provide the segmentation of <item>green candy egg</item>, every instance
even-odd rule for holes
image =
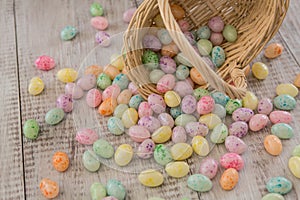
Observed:
[[[160,144],[156,146],[154,150],[154,160],[159,164],[164,166],[171,162],[173,160],[172,157],[170,150],[164,145],[162,144]]]
[[[93,149],[95,153],[103,158],[112,158],[114,154],[114,149],[112,145],[107,141],[103,139],[100,139],[95,142],[94,141],[93,148]]]
[[[150,78],[151,83],[157,84],[158,82],[165,74],[162,70],[156,69],[152,71],[151,71],[149,76]]]
[[[242,103],[241,100],[237,99],[230,99],[227,103],[225,107],[227,114],[231,114],[237,109],[242,107]]]
[[[30,119],[26,121],[23,127],[23,132],[25,137],[29,139],[36,139],[38,137],[39,131],[39,126],[38,122],[34,119]]]
[[[100,183],[96,182],[92,184],[90,188],[90,194],[92,198],[92,200],[102,200],[105,196],[106,198],[106,190],[105,186]]]
[[[116,117],[110,117],[107,123],[108,130],[113,134],[116,135],[120,135],[124,133],[125,129],[123,123],[121,119]]]
[[[115,179],[111,179],[107,181],[106,189],[108,196],[112,196],[118,199],[119,200],[124,200],[126,196],[126,190],[123,184],[119,181]]]
[[[144,101],[143,97],[139,94],[132,96],[129,102],[129,107],[134,108],[137,110],[140,104],[140,103]]]
[[[127,89],[129,84],[129,80],[127,76],[125,74],[121,73],[117,75],[114,79],[112,83],[113,84],[115,84],[119,86],[121,90]]]
[[[228,135],[228,130],[227,126],[223,123],[222,123],[220,124],[219,124],[215,127],[214,128],[210,136],[211,142],[218,144],[224,143],[225,140]]]
[[[235,42],[237,39],[237,31],[235,27],[231,25],[226,25],[224,28],[222,33],[225,39],[229,42]]]
[[[190,122],[196,122],[197,120],[195,116],[187,114],[182,114],[178,116],[175,120],[175,125],[177,126],[181,126],[185,127],[187,123],[188,124]]]
[[[286,111],[293,110],[296,106],[296,101],[294,97],[293,99],[293,97],[289,95],[283,94],[278,96],[274,99],[274,103],[275,107],[281,110],[288,110]]]
[[[177,68],[176,73],[176,78],[179,80],[184,80],[188,77],[190,72],[189,73],[189,69],[188,67],[183,65],[179,65]]]
[[[200,27],[197,31],[197,37],[200,39],[209,39],[211,35],[211,33],[210,28],[207,26],[204,26]]]
[[[98,75],[97,80],[97,85],[100,89],[104,90],[109,86],[113,83],[112,82],[110,78],[107,74],[103,73],[102,73]]]
[[[190,67],[192,67],[192,65],[188,60],[183,54],[182,52],[181,52],[177,54],[174,59],[176,62],[176,63],[184,65]]]
[[[224,62],[225,62],[226,56],[224,51],[222,47],[218,46],[214,46],[216,47],[213,47],[212,52],[212,61],[216,67],[221,67]]]
[[[124,112],[129,108],[128,105],[124,104],[119,104],[115,109],[113,115],[116,117],[121,119]]]
[[[92,16],[102,16],[104,13],[102,5],[96,2],[94,2],[90,7],[90,12]]]
[[[74,38],[78,32],[78,31],[75,27],[71,26],[67,26],[63,28],[60,35],[62,40],[66,40],[64,41],[70,40]]]
[[[89,150],[86,150],[83,155],[82,160],[84,166],[88,171],[92,172],[96,172],[100,167],[100,163],[97,159],[95,154],[94,156],[92,151],[91,153]]]
[[[210,95],[209,94],[209,92],[205,89],[199,87],[199,88],[194,89],[193,92],[193,96],[197,99],[195,100],[199,101],[201,97],[206,96]]]
[[[46,113],[45,120],[45,122],[50,125],[55,125],[61,122],[63,119],[65,115],[64,111],[60,108],[54,108],[50,110]]]
[[[293,128],[289,125],[284,123],[276,123],[278,124],[274,124],[271,128],[271,132],[274,136],[275,135],[281,139],[289,139],[293,137],[294,136],[294,132]]]
[[[153,70],[158,68],[159,64],[159,60],[158,55],[154,52],[150,50],[146,50],[146,52],[145,50],[142,56],[142,62],[149,70]]]
[[[199,51],[202,56],[208,56],[211,52],[213,48],[213,47],[212,43],[209,40],[205,39],[201,39],[197,42],[197,46]]]
[[[176,106],[178,107],[174,107],[170,108],[170,115],[175,119],[182,114],[183,114],[183,113],[180,106]]]
[[[275,193],[270,193],[268,194],[267,194],[264,196],[263,197],[261,200],[285,200],[283,196],[279,194]]]
[[[293,149],[292,156],[296,156],[300,157],[300,145],[298,145]]]
[[[195,191],[202,192],[206,192],[212,189],[212,184],[211,180],[207,177],[201,174],[195,174],[188,177],[187,183],[188,187]]]

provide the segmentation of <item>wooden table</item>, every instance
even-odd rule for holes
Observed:
[[[60,193],[57,199],[90,199],[89,188],[93,182],[99,181],[105,184],[108,179],[115,178],[121,180],[128,190],[127,199],[139,199],[143,200],[153,196],[158,196],[168,199],[179,199],[185,196],[191,199],[259,199],[267,192],[265,188],[266,181],[272,176],[284,176],[291,180],[294,185],[293,190],[284,197],[291,200],[300,199],[300,181],[291,174],[287,166],[287,162],[294,147],[300,143],[299,131],[300,105],[292,113],[294,117],[293,126],[295,130],[295,137],[290,140],[283,141],[283,151],[281,155],[276,157],[271,156],[264,151],[263,142],[264,136],[270,133],[270,127],[256,133],[250,133],[245,137],[245,141],[249,146],[248,150],[243,156],[245,163],[245,167],[240,173],[240,181],[234,190],[226,192],[221,189],[218,183],[223,168],[213,180],[214,186],[211,192],[199,194],[188,189],[186,183],[187,177],[180,179],[168,178],[165,173],[165,182],[163,186],[151,189],[143,187],[137,180],[137,175],[133,173],[127,173],[102,165],[98,173],[91,173],[85,170],[82,163],[82,154],[88,148],[78,144],[74,139],[77,127],[74,121],[74,115],[69,114],[63,122],[56,126],[45,125],[44,118],[46,111],[55,106],[55,102],[58,95],[64,92],[64,85],[56,80],[55,75],[58,70],[65,67],[71,67],[78,68],[88,54],[95,46],[94,37],[96,32],[90,25],[89,7],[93,1],[71,0],[73,1],[61,0],[50,1],[44,0],[0,0],[0,7],[0,97],[0,128],[1,132],[0,151],[0,199],[6,200],[27,199],[43,199],[38,186],[41,179],[48,176],[60,184]],[[281,43],[285,49],[281,57],[273,60],[267,60],[260,54],[255,61],[264,61],[269,66],[270,74],[266,80],[260,81],[249,77],[250,90],[255,92],[259,98],[264,97],[274,98],[276,85],[280,83],[292,82],[296,74],[300,72],[300,33],[300,23],[299,19],[300,1],[293,0],[286,18],[279,32],[271,41]],[[109,33],[114,34],[125,30],[127,25],[121,21],[123,13],[127,8],[137,5],[132,0],[101,0],[106,12],[106,16],[110,22]],[[37,119],[41,126],[40,136],[36,141],[30,141],[25,139],[22,133],[22,126],[26,120],[31,118]],[[64,173],[59,173],[52,168],[51,157],[58,150],[64,151],[69,155],[71,162],[70,168]],[[33,64],[35,59],[42,54],[54,57],[58,64],[54,70],[47,72],[43,72],[36,69]],[[33,76],[39,76],[45,81],[46,89],[41,95],[37,96],[28,95],[27,89],[29,81]],[[74,40],[65,42],[60,40],[59,35],[60,31],[64,26],[69,24],[78,28],[80,33]],[[223,144],[214,148],[210,156],[217,159],[226,152]],[[191,165],[191,174],[198,171],[200,158],[195,156],[188,161]]]

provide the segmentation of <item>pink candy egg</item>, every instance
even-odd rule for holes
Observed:
[[[128,88],[132,93],[132,95],[134,95],[138,94],[138,87],[132,82],[130,82],[128,86]]]
[[[166,92],[171,90],[175,87],[176,81],[175,77],[173,77],[175,76],[171,74],[167,74],[163,76],[158,82],[156,86],[157,91],[161,92],[162,93],[166,93]]]
[[[212,18],[211,18],[208,23],[209,28],[214,32],[218,33],[222,32],[222,31],[224,28],[224,23],[221,17],[220,16],[216,16]]]
[[[292,115],[289,112],[285,111],[278,111],[280,110],[271,112],[269,116],[270,120],[273,124],[280,123],[284,123],[288,124],[291,123],[292,119]]]
[[[162,126],[169,126],[171,128],[175,127],[174,126],[174,121],[171,115],[167,113],[162,113],[158,115],[158,119],[160,122]]]
[[[80,87],[74,83],[67,83],[65,87],[65,93],[67,94],[71,94],[73,99],[80,99],[84,94],[84,93],[81,87]]]
[[[159,95],[153,93],[148,96],[148,102],[150,106],[153,111],[154,112],[158,114],[165,112],[166,109],[166,105],[163,98]]]
[[[177,127],[173,128],[172,135],[172,142],[177,143],[185,143],[187,140],[187,135],[185,129],[181,126],[175,126]]]
[[[136,10],[136,8],[130,8],[124,12],[123,15],[123,21],[127,23],[129,23],[131,20]]]
[[[86,101],[88,106],[91,107],[95,108],[95,107],[99,106],[102,100],[102,96],[101,92],[97,89],[92,89],[90,90],[89,90],[86,96]]]
[[[269,121],[269,119],[267,115],[261,114],[257,114],[255,115],[251,118],[249,122],[249,126],[250,130],[254,131],[258,131],[262,129],[267,126],[267,125]]]
[[[75,138],[79,143],[87,145],[91,145],[96,141],[99,139],[99,135],[93,130],[88,128],[84,128],[84,129],[79,130],[77,133]]]
[[[202,174],[206,176],[211,179],[213,179],[216,175],[218,171],[218,163],[215,159],[207,157],[208,158],[203,159],[200,163],[200,171],[199,169],[200,174]]]
[[[63,109],[63,111],[67,113],[72,111],[73,109],[73,104],[72,95],[70,94],[63,94],[61,95],[57,98],[57,99],[56,103],[57,107]]]
[[[173,74],[176,70],[176,63],[171,57],[167,56],[162,56],[160,59],[159,63],[161,70],[167,74]]]
[[[80,78],[77,82],[77,85],[81,87],[84,90],[89,90],[95,87],[96,85],[96,79],[95,75],[91,74],[87,74],[89,75],[85,75]]]
[[[53,58],[49,56],[43,55],[44,56],[40,56],[35,60],[35,64],[36,68],[41,70],[48,71],[54,68],[55,66],[55,62]]]
[[[235,153],[227,153],[225,154],[220,158],[220,162],[221,166],[225,168],[225,169],[232,168],[236,169],[237,170],[241,170],[244,166],[244,162],[241,156]]]
[[[141,118],[145,116],[152,116],[153,114],[153,112],[148,102],[141,102],[139,106],[138,111],[139,118]]]
[[[192,137],[193,137],[197,135],[205,136],[207,135],[209,131],[208,127],[204,124],[199,122],[190,122],[186,124],[185,129],[187,133],[188,134]]]
[[[134,142],[138,142],[138,143],[142,142],[147,139],[150,138],[150,132],[143,126],[136,125],[131,127],[130,126],[128,133],[131,138]]]
[[[248,132],[248,124],[246,122],[240,121],[236,121],[238,122],[233,122],[229,127],[229,134],[240,138],[245,136]]]
[[[177,22],[179,26],[183,33],[184,32],[185,32],[189,30],[190,29],[190,25],[186,20],[182,19],[181,20],[177,20],[179,21]]]
[[[159,120],[152,116],[145,116],[141,118],[140,118],[138,122],[138,125],[146,127],[149,132],[150,130],[150,133],[152,133],[158,129],[161,125]]]
[[[218,46],[222,44],[223,40],[223,35],[221,33],[217,33],[213,32],[212,34],[211,32],[210,40],[214,46]]]
[[[117,98],[118,105],[119,104],[128,104],[132,96],[132,94],[131,90],[127,89],[126,89],[122,91]]]
[[[109,46],[111,42],[110,37],[111,36],[107,33],[103,31],[100,31],[96,33],[95,38],[96,42],[99,43],[100,46],[107,47]]]
[[[247,108],[239,108],[235,110],[232,114],[232,119],[235,121],[241,121],[248,122],[254,114],[254,113],[251,109]]]
[[[104,101],[109,98],[117,99],[118,95],[119,97],[120,91],[121,91],[119,86],[114,84],[115,85],[111,85],[109,86],[103,91],[102,96],[103,101]]]
[[[215,102],[213,98],[210,96],[204,96],[198,101],[197,106],[197,112],[201,115],[207,114],[212,112],[214,109]]]
[[[197,101],[195,97],[191,95],[186,95],[182,100],[181,104],[181,108],[183,112],[187,114],[191,114],[195,112],[196,110],[197,105]]]
[[[232,153],[240,154],[244,153],[247,149],[247,145],[244,142],[244,141],[239,138],[235,136],[234,136],[231,135],[227,137],[225,141],[225,146],[228,151]]]
[[[90,20],[92,26],[97,29],[99,30],[103,30],[107,29],[108,25],[109,25],[108,21],[105,17],[98,16],[91,18],[91,22]]]
[[[273,106],[272,101],[268,98],[263,98],[265,99],[261,99],[258,104],[257,109],[258,113],[268,115],[272,112],[273,108]]]
[[[147,159],[152,157],[155,147],[155,143],[151,139],[147,139],[145,140],[138,146],[137,155],[139,157],[143,159]]]
[[[156,52],[156,51],[160,51],[162,47],[162,45],[160,41],[156,36],[152,35],[145,35],[143,39],[143,47],[147,49],[149,49]]]
[[[175,87],[172,89],[182,98],[188,95],[191,95],[193,93],[193,89],[189,83],[185,81],[178,81],[177,83],[176,81]]]

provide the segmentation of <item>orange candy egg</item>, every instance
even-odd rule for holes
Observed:
[[[107,65],[104,69],[104,73],[107,74],[110,78],[112,81],[120,72],[115,66],[111,65]]]
[[[224,171],[221,177],[220,181],[219,181],[222,188],[222,189],[227,190],[231,190],[235,187],[238,182],[239,178],[239,175],[237,170],[233,168],[228,168],[228,169]]]
[[[205,85],[206,83],[206,82],[203,78],[202,76],[194,66],[190,71],[190,76],[192,80],[192,81],[201,86],[201,85]]]
[[[67,170],[69,166],[69,159],[67,154],[63,152],[57,152],[53,155],[52,160],[52,164],[55,169],[60,172],[63,172]]]
[[[266,58],[268,58],[272,59],[277,57],[281,55],[283,50],[283,46],[281,44],[275,43],[271,43],[273,44],[268,45],[266,49],[265,50],[264,54]]]
[[[99,74],[103,72],[103,67],[95,65],[90,65],[92,66],[89,66],[86,68],[85,73],[86,75],[91,74],[95,75],[97,78]]]
[[[281,141],[277,136],[273,135],[267,135],[264,140],[264,146],[267,152],[272,155],[276,156],[280,154],[282,151],[282,145]]]
[[[39,186],[40,188],[40,190],[45,197],[49,199],[56,198],[54,197],[58,196],[59,192],[59,185],[57,184],[58,183],[47,178],[43,178],[45,179],[42,179]]]
[[[179,53],[179,50],[177,46],[174,42],[171,43],[167,45],[164,45],[161,50],[161,54],[164,56],[174,57],[175,56]]]
[[[103,116],[107,116],[111,115],[114,111],[117,105],[117,100],[112,98],[109,98],[102,102],[103,103],[99,106],[98,110],[99,114]]]
[[[175,19],[178,20],[183,19],[185,15],[185,12],[183,8],[178,5],[174,4],[169,7],[171,7],[171,11]]]

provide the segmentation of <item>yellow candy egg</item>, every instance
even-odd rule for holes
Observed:
[[[122,71],[125,65],[124,61],[122,56],[117,54],[113,54],[110,59],[111,59],[111,65],[115,66],[118,70]]]
[[[192,147],[195,153],[201,156],[207,156],[210,151],[209,144],[207,140],[203,137],[199,135],[195,136],[194,136],[192,140]]]
[[[170,107],[178,107],[176,106],[180,105],[181,101],[181,99],[179,95],[174,91],[169,91],[165,93],[164,98],[166,104]]]
[[[128,144],[121,144],[117,149],[114,156],[115,163],[120,166],[125,166],[129,164],[133,157],[133,151],[132,147]]]
[[[28,87],[28,92],[32,95],[37,95],[41,93],[44,89],[44,84],[42,80],[42,79],[39,78],[39,77],[35,77],[31,79],[30,82],[29,86]]]
[[[288,166],[290,170],[295,177],[300,178],[300,157],[296,156],[294,156],[290,158],[288,164]]]
[[[163,176],[160,172],[153,169],[151,169],[143,171],[139,174],[138,179],[142,185],[149,187],[156,187],[162,185],[164,180]]]
[[[219,116],[215,114],[211,113],[210,114],[206,114],[201,116],[199,120],[199,122],[206,124],[209,129],[211,130],[216,126],[221,123],[222,123],[222,122]]]
[[[298,88],[293,85],[294,84],[290,84],[286,83],[288,84],[279,84],[276,88],[276,94],[279,95],[286,94],[291,96],[294,97],[298,95]]]
[[[78,75],[78,72],[76,71],[72,68],[64,68],[60,70],[57,73],[57,79],[65,83],[73,82],[77,79]]]
[[[300,73],[298,74],[297,75],[294,80],[293,84],[297,87],[300,88]]]
[[[126,128],[129,128],[137,123],[138,119],[138,112],[133,108],[129,108],[126,110],[125,111],[122,116],[122,120],[123,124]]]
[[[258,103],[258,99],[255,94],[249,91],[247,91],[244,98],[242,99],[243,107],[248,108],[252,110],[255,110],[257,107]]]
[[[162,126],[154,132],[151,137],[154,142],[157,143],[164,143],[168,141],[171,137],[172,133],[172,131],[170,127],[171,126]]]
[[[266,78],[268,76],[269,72],[268,67],[263,63],[261,62],[257,62],[253,64],[252,67],[252,72],[255,78],[262,80]]]
[[[177,162],[172,162],[167,164],[165,168],[166,171],[169,176],[176,178],[180,178],[186,176],[189,172],[189,166],[186,162],[180,161],[175,161]]]
[[[193,153],[193,149],[192,148],[189,144],[185,143],[176,143],[176,144],[172,146],[170,150],[171,152],[172,158],[175,160],[184,160],[190,157],[191,157],[192,153]]]

